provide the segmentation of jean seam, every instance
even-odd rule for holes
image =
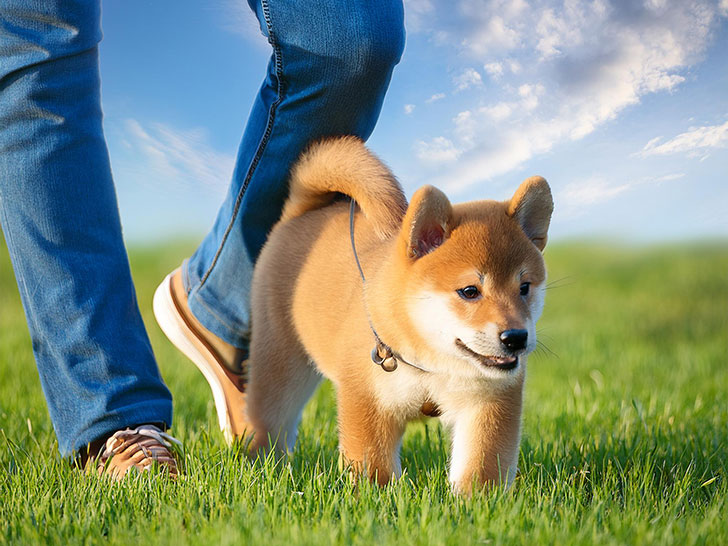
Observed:
[[[217,262],[236,219],[245,193],[266,148],[272,132],[277,110],[283,98],[283,71],[280,47],[273,31],[268,0],[261,0],[262,11],[269,38],[269,42],[272,46],[277,80],[276,98],[269,109],[268,119],[264,133],[248,169],[245,179],[237,197],[231,218],[212,262],[200,281],[199,287],[202,287],[212,272]]]

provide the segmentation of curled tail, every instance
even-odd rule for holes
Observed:
[[[401,187],[389,169],[367,149],[359,138],[351,136],[322,140],[314,144],[303,154],[291,171],[289,196],[282,213],[281,221],[285,221],[326,205],[338,194],[344,194],[354,198],[378,235],[383,239],[393,235],[399,230],[407,206],[407,202]]]

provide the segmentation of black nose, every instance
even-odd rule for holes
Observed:
[[[528,331],[524,329],[508,329],[500,333],[500,339],[505,347],[511,351],[515,352],[523,349],[527,346]]]

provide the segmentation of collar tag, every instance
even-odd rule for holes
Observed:
[[[384,371],[391,372],[397,369],[398,363],[391,350],[391,349],[385,346],[379,341],[371,351],[371,360],[377,365],[381,366]]]

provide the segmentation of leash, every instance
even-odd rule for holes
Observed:
[[[377,365],[381,366],[384,371],[389,372],[396,370],[398,366],[398,361],[402,363],[426,373],[434,373],[414,363],[409,362],[396,352],[388,345],[381,340],[372,323],[367,309],[366,313],[370,328],[375,338],[376,343],[371,352],[371,360]],[[350,199],[349,222],[350,237],[352,249],[356,263],[362,282],[362,287],[365,287],[366,281],[364,273],[357,253],[354,234],[355,201],[352,196]]]

